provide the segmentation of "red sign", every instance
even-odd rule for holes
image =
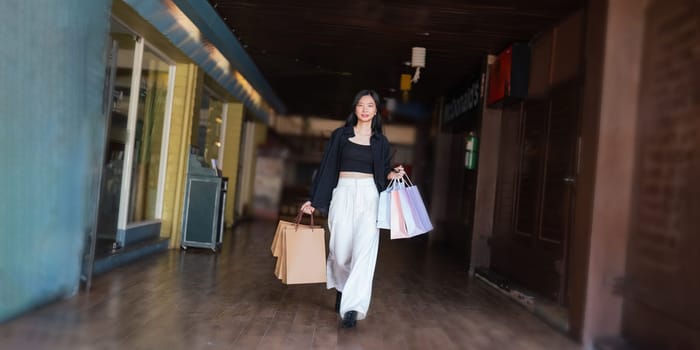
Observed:
[[[495,63],[490,66],[489,71],[489,83],[487,100],[487,104],[491,105],[502,100],[507,96],[510,96],[511,75],[512,63],[512,45],[498,55]]]

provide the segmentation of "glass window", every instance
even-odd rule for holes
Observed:
[[[195,145],[199,152],[206,161],[208,165],[211,165],[211,159],[219,160],[219,151],[222,146],[220,142],[222,129],[224,107],[224,103],[207,89],[205,89],[202,95],[200,111],[193,122],[192,139],[192,145]],[[221,168],[221,164],[217,164],[217,167]]]
[[[98,253],[104,250],[110,250],[117,236],[117,232],[124,156],[127,139],[127,131],[128,111],[131,98],[130,86],[132,78],[136,41],[134,35],[128,30],[116,22],[112,20],[110,36],[111,40],[106,73],[107,79],[107,96],[111,96],[108,101],[108,128],[101,188],[97,227]]]
[[[163,139],[163,130],[165,117],[169,70],[169,64],[160,58],[146,46],[144,50],[140,85],[138,93],[138,105],[134,144],[134,155],[133,159],[128,222],[135,222],[156,219],[156,201],[157,197],[161,150]]]

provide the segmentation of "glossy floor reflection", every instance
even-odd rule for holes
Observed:
[[[464,270],[442,254],[426,248],[425,239],[394,241],[382,236],[375,280],[373,299],[367,319],[360,321],[356,329],[340,329],[338,315],[333,311],[335,293],[321,284],[284,286],[273,275],[274,262],[269,249],[276,222],[246,222],[225,236],[223,250],[216,255],[207,250],[170,251],[113,271],[95,279],[93,290],[36,310],[0,327],[0,349],[349,349],[579,349],[578,345],[554,330],[517,305],[469,278]]]

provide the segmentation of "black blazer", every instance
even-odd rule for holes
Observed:
[[[343,147],[349,142],[348,139],[355,136],[353,126],[343,126],[333,131],[325,149],[323,157],[319,168],[314,178],[310,194],[311,205],[315,208],[327,211],[329,207],[331,198],[332,190],[336,187],[339,175],[340,159]],[[382,134],[373,134],[370,138],[370,145],[373,159],[374,179],[376,185],[379,192],[383,191],[386,187],[387,183],[387,176],[391,169],[391,164],[390,145],[388,139]]]

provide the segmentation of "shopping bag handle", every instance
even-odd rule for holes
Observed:
[[[402,181],[405,177],[406,184],[407,183],[409,184],[409,188],[411,186],[414,186],[412,182],[408,176],[407,174],[404,174],[402,178]]]
[[[408,186],[405,180],[406,175],[404,174],[403,176],[397,179],[391,180],[394,181],[394,188],[398,189],[408,187]]]
[[[392,178],[386,188],[386,189],[393,190],[398,189],[401,187],[405,187],[403,180],[403,178],[400,178],[396,179]]]
[[[295,230],[296,230],[301,222],[302,219],[304,214],[306,214],[301,210],[300,209],[295,219]],[[314,216],[313,214],[309,214],[310,218],[310,226],[315,226],[314,223]]]

